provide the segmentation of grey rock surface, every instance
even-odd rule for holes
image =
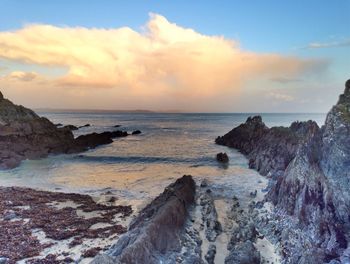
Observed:
[[[184,227],[188,216],[188,210],[193,205],[195,194],[195,183],[191,176],[183,176],[174,183],[168,186],[164,192],[143,209],[130,225],[128,232],[117,241],[109,250],[106,255],[96,257],[92,263],[110,263],[103,260],[114,261],[114,263],[176,263],[173,257],[173,252],[181,252],[181,238],[185,231]]]
[[[217,143],[237,148],[249,158],[251,167],[256,169],[263,175],[268,175],[275,179],[265,200],[272,202],[276,207],[276,217],[265,222],[265,227],[273,233],[281,245],[285,263],[347,263],[349,259],[348,241],[350,240],[350,102],[350,80],[346,82],[344,92],[328,114],[324,125],[320,129],[313,121],[293,123],[289,128],[267,128],[262,122],[260,117],[249,118],[246,123],[234,129],[224,136],[217,139]]]

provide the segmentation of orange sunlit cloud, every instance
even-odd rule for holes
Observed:
[[[40,65],[48,68],[61,67],[66,68],[66,73],[58,77],[43,76],[34,72],[23,72],[16,69],[11,73],[0,78],[1,87],[12,87],[12,96],[27,96],[33,90],[47,95],[46,100],[58,100],[56,95],[67,96],[78,95],[84,102],[79,107],[114,108],[107,104],[109,98],[118,98],[122,96],[136,101],[131,103],[136,107],[149,98],[148,107],[152,102],[156,107],[162,101],[170,102],[176,100],[184,101],[199,98],[207,99],[224,92],[233,95],[238,93],[245,81],[259,78],[294,77],[315,66],[320,62],[275,54],[261,54],[242,50],[237,42],[218,36],[207,36],[169,22],[165,17],[151,13],[150,20],[141,33],[126,27],[114,29],[102,29],[75,27],[59,27],[48,25],[29,25],[20,30],[9,32],[0,32],[0,58],[24,64]],[[104,104],[99,105],[90,103],[95,95],[91,90],[99,90],[96,88],[105,88],[106,99]],[[62,107],[66,106],[67,101],[62,101]]]

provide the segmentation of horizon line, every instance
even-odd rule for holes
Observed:
[[[221,111],[216,112],[194,111],[169,110],[159,110],[137,109],[130,109],[132,110],[124,109],[81,109],[61,108],[32,108],[36,112],[50,112],[55,113],[53,112],[63,113],[72,112],[89,113],[93,112],[100,113],[136,113],[153,114],[157,113],[180,114],[327,114],[327,112],[256,112],[258,111],[250,112],[219,112]]]

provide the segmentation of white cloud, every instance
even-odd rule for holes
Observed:
[[[236,41],[219,36],[209,36],[201,34],[189,28],[185,28],[170,22],[162,15],[152,14],[143,32],[135,31],[127,27],[111,29],[102,29],[78,27],[60,27],[49,25],[28,25],[18,31],[0,32],[0,57],[21,64],[31,64],[43,66],[49,69],[57,66],[66,68],[66,73],[56,79],[45,76],[38,77],[34,72],[23,72],[13,69],[10,75],[0,80],[0,86],[12,88],[12,97],[31,98],[19,86],[11,81],[16,80],[27,81],[26,92],[39,91],[46,96],[45,102],[57,101],[57,98],[75,96],[84,99],[83,106],[105,108],[108,101],[123,98],[129,100],[129,104],[155,105],[161,107],[165,104],[172,108],[181,105],[194,110],[196,104],[206,105],[208,101],[221,96],[231,97],[239,93],[246,80],[262,79],[270,79],[276,76],[287,76],[291,79],[296,79],[306,71],[326,66],[324,61],[304,59],[276,54],[261,54],[243,50]],[[100,104],[96,105],[96,91],[101,91],[97,88],[110,88],[102,90],[105,95],[99,96]],[[61,100],[62,107],[66,106],[68,100]],[[33,97],[34,102],[42,102]],[[108,107],[114,107],[111,102]]]

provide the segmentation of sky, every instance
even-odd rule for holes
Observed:
[[[350,0],[324,1],[271,1],[131,1],[81,1],[0,0],[0,89],[4,96],[17,103],[33,108],[104,109],[132,110],[143,109],[158,111],[209,112],[327,112],[343,90],[345,81],[350,78],[350,29],[348,19],[350,11]]]

